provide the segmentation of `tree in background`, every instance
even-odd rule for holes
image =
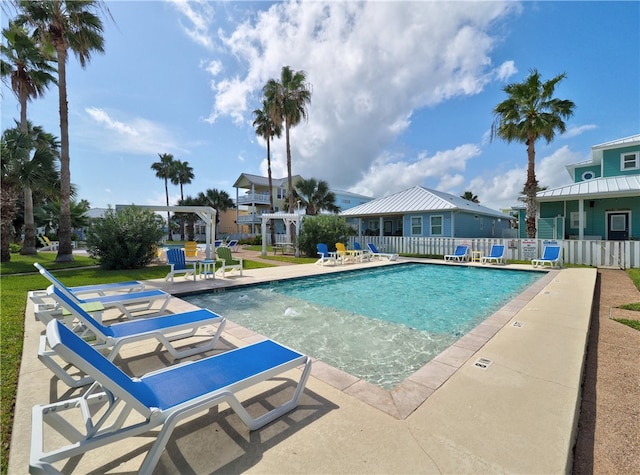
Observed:
[[[572,101],[558,99],[553,97],[557,84],[567,76],[563,72],[550,80],[542,82],[538,70],[532,69],[528,77],[521,83],[509,84],[502,89],[509,97],[494,108],[495,119],[491,129],[491,136],[501,138],[509,143],[514,141],[526,144],[528,161],[527,172],[527,179],[524,187],[526,208],[526,231],[529,238],[536,238],[536,220],[537,209],[536,196],[538,185],[535,173],[535,142],[543,137],[549,144],[558,132],[563,134],[566,130],[566,125],[563,119],[569,119],[573,114],[575,105]]]
[[[33,35],[37,43],[51,46],[55,49],[57,62],[59,94],[60,134],[61,149],[60,160],[61,189],[60,193],[61,205],[60,228],[58,237],[60,242],[56,262],[68,262],[73,261],[71,238],[70,198],[71,190],[68,105],[66,67],[69,49],[73,52],[79,61],[81,66],[85,67],[93,52],[104,52],[103,24],[101,18],[94,13],[100,3],[92,0],[48,0],[36,1],[22,0],[19,4],[21,13],[15,22],[33,27]]]
[[[183,184],[190,184],[195,176],[192,168],[187,161],[175,160],[174,165],[173,175],[171,179],[172,184],[180,186],[180,200],[184,200],[183,189]],[[180,239],[184,242],[184,219],[180,218]]]
[[[216,236],[218,233],[218,225],[220,220],[219,216],[221,212],[224,212],[235,207],[234,202],[226,191],[222,190],[219,190],[215,189],[207,189],[206,192],[200,192],[197,199],[202,206],[210,206],[216,210]]]
[[[14,22],[10,22],[8,28],[3,29],[2,34],[5,40],[0,47],[2,58],[0,62],[0,73],[4,81],[8,80],[20,106],[20,120],[19,127],[22,134],[29,134],[30,125],[27,118],[27,103],[33,99],[43,96],[45,91],[51,83],[56,84],[55,69],[49,62],[54,59],[51,53],[47,54],[36,44],[25,29]],[[30,180],[22,180],[24,211],[24,242],[21,250],[21,254],[32,255],[37,254],[35,228],[33,214],[33,191]],[[30,168],[34,170],[39,167],[34,165]],[[28,166],[28,162],[23,162],[24,167]]]
[[[194,229],[195,223],[198,217],[195,213],[176,213],[186,224],[187,240],[191,241],[195,240],[195,231]],[[202,206],[202,202],[197,198],[188,196],[185,198],[180,200],[178,204],[180,206]]]
[[[267,100],[263,100],[262,105],[262,109],[256,109],[252,112],[255,118],[253,122],[257,135],[265,139],[267,146],[267,166],[269,190],[270,209],[270,213],[274,213],[273,188],[272,180],[271,159],[270,146],[271,140],[275,137],[280,137],[282,133],[282,127],[274,122],[270,114],[272,107]],[[275,243],[275,227],[270,222],[271,238],[271,243]]]
[[[336,198],[334,193],[330,191],[328,183],[323,180],[317,180],[313,178],[302,179],[297,182],[294,191],[294,198],[301,200],[301,205],[305,207],[307,215],[315,215],[324,210],[334,213],[338,213],[341,209],[335,203]]]
[[[306,81],[306,73],[302,71],[294,71],[288,66],[284,66],[281,71],[280,81],[271,78],[263,88],[263,93],[269,105],[269,114],[274,123],[281,128],[284,123],[287,164],[289,200],[289,210],[294,209],[294,201],[292,175],[292,165],[290,141],[290,129],[300,123],[302,119],[307,119],[307,105],[311,99],[310,87]]]
[[[335,250],[335,242],[346,242],[349,236],[355,235],[355,230],[347,224],[345,218],[335,215],[318,215],[304,218],[304,224],[301,229],[298,244],[300,250],[309,257],[315,257],[317,254],[317,243],[326,243],[330,250]]]
[[[462,198],[469,201],[476,203],[480,203],[479,199],[478,199],[477,195],[473,194],[473,192],[471,191],[465,191],[463,195],[459,196]]]
[[[156,172],[156,176],[164,181],[165,188],[166,206],[169,207],[169,199],[168,186],[169,180],[172,180],[175,174],[174,169],[175,161],[172,154],[164,153],[166,154],[158,154],[161,161],[155,162],[151,165],[151,169]],[[172,241],[171,223],[170,212],[167,210],[167,217],[168,239]]]

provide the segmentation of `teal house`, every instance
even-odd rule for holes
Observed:
[[[542,191],[537,194],[538,209],[539,215],[537,225],[538,239],[563,239],[623,241],[640,239],[640,134],[593,146],[591,160],[569,165],[566,167],[574,183],[569,185]],[[524,210],[520,210],[519,217],[520,237],[527,238],[524,223]]]

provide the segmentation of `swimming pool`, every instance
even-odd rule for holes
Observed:
[[[194,295],[182,298],[196,305],[213,310],[232,321],[386,389],[392,388],[436,356],[514,297],[541,277],[541,273],[490,268],[425,264],[403,264],[392,266],[282,281],[220,292]]]

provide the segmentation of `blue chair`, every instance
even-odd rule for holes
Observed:
[[[258,429],[296,408],[303,392],[311,369],[311,359],[305,355],[282,346],[271,339],[195,361],[190,361],[134,378],[127,375],[104,356],[56,320],[48,323],[46,336],[48,344],[63,360],[89,375],[96,381],[85,394],[71,399],[34,406],[32,410],[32,439],[30,459],[30,473],[55,473],[54,463],[103,447],[114,442],[140,436],[156,428],[160,428],[157,434],[153,433],[153,444],[137,473],[152,473],[176,425],[184,419],[199,413],[211,418],[210,409],[227,402],[250,430]],[[238,392],[303,366],[303,370],[290,400],[257,417],[252,417],[237,397]],[[54,437],[57,445],[63,437],[69,440],[68,444],[58,448],[50,439]],[[140,417],[127,417],[133,411]],[[51,435],[45,426],[56,433]],[[67,411],[74,411],[70,418]]]
[[[57,288],[62,294],[79,305],[96,304],[101,304],[105,309],[116,308],[127,318],[135,318],[134,313],[145,312],[150,311],[155,304],[159,303],[161,307],[153,309],[153,313],[158,314],[163,312],[166,308],[172,295],[158,289],[146,290],[137,292],[119,293],[88,298],[80,298],[75,291],[67,287],[61,282],[38,264],[36,262],[36,267],[39,268],[41,274],[51,282],[53,287]],[[126,288],[129,284],[134,285],[129,282],[121,286],[117,284],[114,287],[108,284],[101,286],[96,290],[94,286],[89,286],[81,287],[81,292],[92,290],[95,293],[103,292],[108,289],[114,289],[119,287]],[[30,294],[34,303],[39,303],[37,292]],[[55,301],[60,300],[54,296]],[[145,316],[149,316],[148,312]]]
[[[398,258],[398,254],[392,253],[388,253],[380,252],[375,245],[376,244],[371,243],[367,243],[367,245],[371,253],[371,257],[375,257],[378,259],[382,259],[380,258],[385,257],[390,261],[394,261]]]
[[[320,263],[323,267],[325,262],[333,264],[337,263],[337,256],[335,252],[330,252],[326,244],[324,243],[317,243],[317,253],[319,258],[316,264]]]
[[[197,260],[187,262],[184,251],[181,249],[174,248],[167,250],[167,257],[168,263],[172,268],[165,278],[165,281],[170,280],[173,285],[174,281],[174,275],[179,274],[184,274],[185,278],[187,278],[192,275],[195,282],[196,278],[196,270]]]
[[[208,310],[204,309],[116,323],[106,326],[95,319],[76,302],[64,294],[61,290],[54,286],[50,286],[47,292],[64,306],[80,323],[73,329],[84,337],[92,336],[92,346],[98,349],[109,349],[108,359],[113,360],[125,344],[142,340],[155,339],[176,359],[183,358],[204,352],[213,349],[221,334],[226,322],[224,318]],[[38,352],[39,359],[48,367],[64,382],[71,387],[76,387],[88,384],[93,381],[86,378],[76,379],[68,373],[52,358],[53,352],[46,348],[46,339],[42,339]],[[218,324],[216,333],[193,345],[189,345],[179,351],[172,342],[191,337],[202,327]]]
[[[366,259],[370,261],[372,256],[371,251],[367,248],[368,249],[363,249],[360,244],[359,242],[354,242],[354,250],[358,251],[362,253],[362,259]]]
[[[233,252],[234,252],[237,250],[238,240],[231,240],[225,245]]]
[[[531,263],[534,268],[538,266],[545,267],[545,265],[549,264],[551,268],[562,268],[561,246],[546,246],[544,249],[543,255],[541,258],[532,260]]]
[[[505,245],[492,245],[489,255],[481,257],[481,263],[484,264],[488,262],[492,262],[496,264],[501,264],[505,263],[504,255],[505,251]]]
[[[461,262],[469,260],[468,247],[467,245],[458,245],[455,250],[453,254],[447,255],[444,256],[444,260],[456,261]]]

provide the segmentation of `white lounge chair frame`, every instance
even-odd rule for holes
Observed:
[[[444,258],[445,261],[449,260],[451,261],[464,262],[469,260],[469,247],[465,245],[458,245],[454,251],[454,253],[449,255],[445,255]],[[463,247],[465,250],[464,255],[459,252]]]
[[[34,266],[38,269],[39,273],[53,284],[65,288],[77,296],[81,295],[94,294],[101,296],[112,295],[113,293],[132,292],[144,291],[145,285],[138,281],[128,281],[112,283],[90,285],[73,287],[68,287],[63,284],[45,268],[40,263],[34,263]]]
[[[95,320],[91,314],[87,312],[80,306],[60,292],[58,288],[52,286],[47,290],[57,294],[63,305],[80,323],[72,328],[84,338],[94,336],[96,340],[91,342],[93,347],[100,350],[109,349],[107,357],[111,362],[116,357],[124,345],[141,340],[156,339],[176,360],[211,350],[217,342],[226,324],[226,319],[207,309],[201,309],[180,313],[121,322],[106,326]],[[91,378],[81,377],[73,377],[53,359],[55,352],[46,346],[46,337],[42,335],[38,352],[38,358],[62,381],[70,387],[79,387],[93,382]],[[194,336],[199,329],[209,325],[217,325],[217,332],[196,345],[190,345],[181,350],[176,347],[173,342]]]
[[[335,265],[338,261],[338,256],[336,252],[332,252],[328,250],[328,246],[324,245],[327,250],[323,251],[317,250],[317,255],[318,253],[319,258],[316,262],[316,264],[320,263],[323,267],[326,262]]]
[[[386,257],[389,261],[396,261],[399,256],[400,255],[394,253],[390,253],[380,252],[377,248],[373,243],[367,243],[367,246],[370,251],[371,255],[371,257],[376,257],[374,258],[381,259],[382,257]]]
[[[67,361],[94,377],[96,381],[84,395],[69,400],[34,406],[32,410],[32,431],[30,469],[32,473],[57,473],[54,463],[118,441],[143,434],[157,427],[161,428],[138,473],[150,474],[157,463],[176,425],[183,419],[205,411],[224,402],[228,403],[250,430],[256,430],[297,407],[311,369],[311,358],[268,340],[196,361],[180,364],[136,378],[129,377],[102,355],[57,321],[51,321],[47,327],[48,344]],[[256,418],[250,415],[235,394],[239,391],[303,365],[305,365],[292,399]],[[71,444],[45,452],[44,428],[47,423]],[[64,416],[65,410],[80,410],[84,423],[81,428],[75,426]],[[143,417],[133,422],[127,417],[134,411]],[[166,386],[181,381],[175,391],[166,391]],[[91,410],[96,405],[104,406],[99,413]],[[199,384],[188,384],[195,378]],[[217,382],[210,375],[216,376]]]
[[[489,256],[481,256],[481,263],[484,264],[488,262],[498,264],[504,264],[505,262],[504,254],[505,254],[505,245],[492,245],[492,247]],[[499,248],[503,248],[499,256],[497,252],[494,253],[494,250],[499,250]]]
[[[543,253],[543,257],[538,259],[534,259],[530,262],[534,268],[538,266],[545,267],[547,263],[552,268],[562,268],[562,248],[559,246],[545,246]],[[550,251],[557,252],[557,257],[553,258],[549,258],[547,252]]]

